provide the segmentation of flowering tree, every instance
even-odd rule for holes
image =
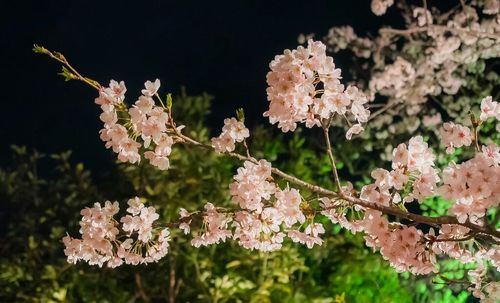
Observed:
[[[349,73],[358,86],[370,97],[370,107],[373,111],[365,132],[358,138],[365,141],[362,145],[365,150],[380,153],[382,159],[389,159],[391,151],[398,143],[409,139],[408,135],[416,131],[431,136],[434,144],[438,125],[444,120],[452,120],[464,124],[470,123],[469,111],[479,111],[479,101],[486,96],[498,94],[497,87],[500,82],[500,78],[495,69],[500,52],[500,28],[498,16],[499,1],[464,1],[448,4],[434,2],[438,7],[427,5],[427,1],[420,2],[416,5],[410,5],[411,1],[391,1],[373,0],[372,11],[377,15],[384,15],[388,9],[394,17],[400,11],[400,19],[404,21],[406,28],[382,27],[375,36],[358,36],[351,26],[332,27],[323,39],[329,51],[339,56],[345,53],[349,55]],[[498,132],[488,132],[489,125],[480,130],[486,135],[498,141]],[[344,159],[342,152],[346,150],[352,154],[352,149],[348,145],[339,150],[339,158]],[[367,173],[362,167],[355,167],[350,173]],[[302,34],[298,41],[304,44],[306,36]],[[372,165],[363,166],[374,169]],[[313,33],[306,37],[313,37]],[[374,136],[378,140],[371,140]]]
[[[340,180],[330,134],[333,127],[342,121],[348,126],[345,136],[348,140],[361,133],[370,119],[369,99],[357,86],[341,84],[341,72],[326,53],[326,46],[321,42],[309,40],[307,45],[277,56],[271,63],[267,77],[269,108],[263,115],[284,132],[294,131],[302,124],[309,128],[318,128],[324,137],[326,154],[330,160],[335,188],[326,188],[307,182],[274,167],[267,160],[254,158],[247,140],[251,134],[244,124],[244,110],[238,110],[236,118],[226,119],[220,135],[209,142],[201,142],[183,132],[185,127],[176,123],[169,94],[164,101],[158,92],[161,81],[147,81],[141,95],[133,105],[127,106],[125,102],[126,84],[112,80],[107,88],[75,70],[62,54],[35,45],[34,51],[47,55],[63,64],[62,75],[68,80],[79,80],[96,89],[100,95],[94,100],[103,111],[100,117],[104,124],[100,134],[107,148],[112,148],[122,162],[137,163],[145,159],[157,169],[166,170],[170,167],[169,155],[176,143],[191,148],[203,148],[243,162],[229,187],[234,208],[219,207],[209,202],[200,209],[188,210],[181,208],[177,222],[161,223],[155,209],[136,197],[129,200],[126,212],[121,212],[118,202],[97,203],[81,211],[80,238],[67,237],[63,238],[69,262],[85,261],[93,265],[116,267],[124,263],[134,265],[159,261],[168,253],[171,228],[192,235],[191,244],[196,247],[215,244],[232,239],[244,248],[267,252],[281,249],[283,242],[290,240],[312,248],[323,243],[321,236],[326,231],[319,219],[325,217],[353,233],[364,233],[366,245],[377,251],[398,271],[421,275],[439,272],[436,258],[451,258],[476,265],[469,273],[469,280],[465,281],[473,295],[488,303],[500,298],[500,285],[488,276],[488,269],[498,270],[500,263],[498,216],[487,216],[497,212],[500,201],[500,187],[496,185],[500,176],[500,152],[496,143],[483,144],[484,139],[479,136],[482,123],[490,119],[500,119],[500,107],[490,96],[482,99],[480,116],[471,115],[471,128],[450,122],[444,124],[440,133],[448,153],[459,147],[470,147],[475,155],[461,163],[451,162],[442,170],[435,166],[435,155],[421,136],[412,137],[407,144],[402,142],[393,150],[391,171],[379,168],[370,172],[374,182],[356,190],[348,180]],[[419,203],[436,194],[452,202],[447,215],[431,217],[420,214]]]

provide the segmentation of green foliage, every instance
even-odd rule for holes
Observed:
[[[180,206],[190,210],[197,209],[207,201],[230,207],[228,185],[240,163],[221,157],[204,149],[195,150],[176,145],[171,156],[171,169],[165,172],[154,169],[145,161],[138,165],[117,164],[117,171],[102,180],[92,176],[82,163],[72,164],[69,152],[49,156],[27,151],[25,147],[13,147],[14,161],[10,168],[0,169],[0,194],[2,223],[0,253],[0,302],[166,302],[173,296],[177,302],[420,302],[435,301],[428,281],[418,282],[417,288],[426,290],[416,293],[414,277],[403,279],[378,255],[367,250],[361,235],[353,235],[328,222],[323,222],[328,231],[323,246],[312,250],[287,242],[282,251],[266,254],[246,250],[231,243],[197,249],[190,245],[189,238],[174,230],[170,254],[159,263],[146,266],[123,266],[117,269],[97,268],[83,264],[71,265],[66,263],[60,239],[68,232],[74,236],[78,234],[79,211],[95,201],[103,201],[105,197],[120,200],[122,208],[127,198],[137,195],[145,199],[159,210],[162,221],[176,221]],[[254,157],[270,159],[279,167],[305,180],[314,182],[329,188],[333,187],[330,165],[322,149],[314,135],[299,131],[289,138],[256,127],[249,144]],[[183,90],[180,96],[173,98],[172,112],[190,127],[183,130],[201,142],[208,142],[210,135],[203,123],[209,112],[211,97],[207,95],[191,97]],[[438,293],[443,299],[450,295]]]

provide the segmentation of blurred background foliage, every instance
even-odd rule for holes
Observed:
[[[83,264],[71,265],[66,262],[61,239],[67,232],[72,235],[78,235],[79,211],[97,201],[118,200],[123,207],[126,199],[136,195],[144,198],[158,209],[163,222],[176,221],[180,206],[193,211],[208,201],[221,205],[230,205],[228,186],[239,163],[202,149],[189,149],[176,145],[171,157],[171,169],[165,172],[154,169],[144,161],[139,165],[116,164],[115,169],[104,177],[93,176],[82,163],[73,163],[70,152],[47,155],[20,146],[12,146],[12,164],[0,170],[0,302],[315,302],[319,303],[364,302],[467,302],[468,293],[445,284],[445,280],[431,277],[417,278],[404,274],[397,274],[379,255],[368,250],[361,235],[353,235],[328,222],[324,222],[327,231],[324,245],[311,250],[291,243],[286,243],[281,251],[266,254],[246,250],[231,243],[196,249],[189,244],[191,239],[174,230],[170,254],[159,263],[146,266],[122,266],[116,269],[96,268]],[[255,157],[268,159],[280,168],[308,181],[332,188],[331,171],[322,146],[322,140],[315,133],[306,130],[286,135],[257,127],[253,130],[250,147]],[[211,135],[204,122],[210,111],[212,97],[208,95],[189,96],[184,91],[174,99],[174,113],[181,123],[188,125],[185,131],[199,140],[208,141]],[[465,275],[463,269],[457,262],[448,261],[441,263],[444,278],[459,279]],[[437,216],[448,207],[445,201],[428,201],[425,212]],[[357,152],[352,149],[353,165],[364,166],[381,165],[378,160],[367,158],[356,162]],[[358,166],[349,166],[341,159],[342,175],[357,175],[349,173]],[[357,178],[357,183],[362,184],[370,181]],[[338,135],[334,140],[343,141],[343,136]]]

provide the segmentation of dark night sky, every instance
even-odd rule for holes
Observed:
[[[0,3],[0,20],[2,91],[0,127],[0,165],[8,164],[10,157],[9,144],[20,144],[46,152],[55,152],[70,149],[74,151],[74,158],[96,168],[110,161],[111,156],[97,136],[101,125],[98,117],[99,109],[93,102],[96,92],[80,83],[66,83],[56,74],[60,67],[49,58],[31,53],[32,44],[37,43],[65,54],[81,72],[105,84],[111,79],[124,80],[128,88],[128,102],[135,101],[145,80],[161,78],[163,91],[177,92],[183,84],[190,94],[209,93],[215,97],[211,124],[220,127],[223,118],[234,114],[234,109],[243,106],[251,121],[264,121],[261,115],[267,104],[265,92],[265,78],[269,62],[286,48],[296,48],[298,34],[314,32],[323,36],[331,26],[350,24],[360,33],[376,30],[381,24],[390,21],[391,16],[375,17],[370,11],[369,0],[276,1],[163,1],[7,1]]]

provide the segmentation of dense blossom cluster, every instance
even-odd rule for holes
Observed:
[[[471,133],[469,128],[461,125],[458,125],[452,122],[446,122],[440,130],[441,135],[443,143],[447,147],[446,152],[450,154],[454,152],[454,148],[458,148],[464,146],[470,146],[474,138]]]
[[[410,202],[416,199],[421,202],[432,194],[436,188],[436,183],[440,180],[437,171],[434,167],[434,161],[435,157],[431,150],[421,136],[417,136],[410,139],[408,146],[403,143],[393,150],[392,170],[388,171],[380,168],[376,169],[372,172],[372,176],[375,180],[375,183],[363,187],[360,196],[363,199],[387,206],[393,203],[406,202]],[[407,192],[406,196],[402,197],[402,193],[407,189],[411,181],[411,191]]]
[[[221,212],[220,214],[212,203],[207,203],[205,206],[205,210],[203,214],[203,224],[206,228],[201,234],[193,238],[192,242],[191,240],[192,245],[196,247],[205,246],[216,243],[225,242],[226,238],[231,238],[232,234],[230,230],[227,230],[228,224],[232,219]]]
[[[153,149],[144,151],[144,157],[148,159],[152,165],[162,170],[169,169],[169,161],[168,157],[171,152],[171,148],[174,143],[172,137],[167,134],[168,119],[168,115],[163,107],[156,106],[153,97],[157,96],[157,92],[160,86],[160,82],[157,78],[155,82],[147,81],[141,95],[132,107],[127,111],[124,103],[126,88],[123,81],[119,82],[111,80],[109,87],[102,88],[99,93],[99,97],[95,99],[96,104],[100,104],[103,111],[100,117],[104,124],[104,128],[100,131],[102,140],[106,142],[106,147],[111,148],[117,153],[119,161],[134,163],[140,162],[141,158],[140,153],[140,148]],[[137,141],[138,136],[142,139],[143,145]],[[120,123],[120,120],[126,120],[126,123]]]
[[[500,121],[500,107],[498,104],[498,102],[494,101],[493,100],[491,96],[488,96],[482,100],[481,103],[481,109],[480,120],[485,121],[490,118],[495,118]]]
[[[300,46],[294,50],[286,50],[283,55],[278,55],[270,64],[271,71],[267,75],[267,82],[269,86],[267,90],[268,99],[270,103],[269,109],[264,114],[272,124],[278,123],[278,127],[284,132],[296,130],[297,123],[305,123],[306,127],[321,126],[323,120],[331,119],[336,114],[347,119],[347,114],[351,113],[356,124],[351,130],[349,134],[356,134],[362,131],[361,123],[367,122],[370,112],[363,106],[368,100],[365,95],[354,86],[350,86],[346,88],[340,83],[341,75],[341,70],[336,68],[332,57],[326,56],[326,47],[322,42],[309,40],[307,48]]]
[[[455,14],[452,19],[445,24],[450,30],[444,30],[438,27],[432,27],[432,31],[427,33],[434,43],[426,51],[425,55],[412,62],[402,59],[396,60],[393,64],[387,65],[384,71],[378,74],[370,81],[370,87],[372,91],[394,98],[404,97],[405,104],[410,105],[409,112],[414,113],[419,112],[420,104],[427,101],[427,95],[437,96],[443,92],[450,95],[455,94],[465,83],[461,75],[466,64],[470,65],[481,59],[486,59],[500,56],[500,40],[486,37],[480,33],[496,34],[500,33],[500,24],[497,18],[480,20],[478,13],[473,7],[466,7],[466,9]],[[412,71],[412,76],[399,81],[402,91],[388,91],[385,87],[391,87],[392,83],[386,79],[386,73],[390,73],[391,69],[397,69],[401,65],[406,65],[406,69]],[[426,18],[431,24],[433,20],[429,12],[417,7],[414,11],[416,26],[424,26]]]
[[[450,162],[441,172],[435,163],[436,157],[422,136],[418,135],[392,149],[391,169],[377,168],[371,172],[373,183],[364,185],[358,193],[350,183],[342,185],[338,175],[328,133],[332,119],[346,121],[349,128],[346,134],[347,139],[363,131],[362,123],[367,123],[370,113],[365,107],[369,99],[355,86],[344,87],[340,82],[340,71],[326,54],[326,45],[309,40],[307,48],[301,47],[277,56],[270,64],[271,71],[267,74],[269,109],[264,114],[284,132],[295,130],[299,122],[308,127],[319,126],[323,128],[336,185],[336,192],[305,182],[272,167],[269,161],[252,158],[245,140],[250,135],[241,118],[225,119],[221,135],[212,139],[210,145],[180,134],[180,128],[175,128],[170,105],[165,106],[157,94],[161,81],[146,82],[141,96],[128,110],[124,103],[126,88],[123,82],[111,81],[109,87],[101,88],[96,102],[102,109],[101,119],[105,124],[100,136],[117,154],[121,161],[136,163],[141,160],[140,149],[151,164],[161,169],[168,169],[173,143],[179,141],[225,153],[244,161],[229,187],[233,208],[223,208],[207,202],[202,210],[189,211],[180,208],[178,222],[173,224],[185,234],[193,234],[191,244],[196,247],[211,245],[232,239],[246,249],[268,251],[280,250],[285,240],[311,247],[324,244],[320,236],[325,233],[325,227],[317,218],[320,214],[353,233],[362,232],[367,246],[378,252],[399,272],[407,271],[419,275],[438,271],[437,258],[444,255],[464,263],[476,263],[476,268],[469,272],[470,291],[485,302],[500,299],[500,284],[486,280],[486,267],[490,264],[498,270],[500,266],[499,229],[486,218],[489,210],[497,210],[500,203],[500,148],[494,143],[480,145],[477,130],[486,119],[500,118],[500,105],[489,96],[482,100],[479,122],[472,113],[472,128],[451,122],[444,123],[440,131],[442,142],[450,154],[456,148],[471,146],[475,142],[476,152],[474,157],[461,163]],[[104,206],[98,203],[81,211],[81,240],[67,236],[63,239],[69,262],[76,263],[79,259],[92,264],[114,266],[155,262],[168,254],[170,230],[153,226],[159,217],[154,207],[146,207],[137,197],[128,201],[127,213],[118,220],[113,219],[119,212],[118,202],[105,202]],[[374,92],[419,105],[426,96],[441,91],[452,94],[462,85],[460,77],[452,74],[464,57],[454,58],[454,52],[463,45],[487,43],[467,35],[448,35],[436,30],[431,36],[438,42],[425,60],[417,65],[399,56],[373,79],[369,86]],[[414,207],[435,195],[450,201],[449,216],[433,218],[409,213],[404,206],[415,201]],[[298,189],[288,185],[279,187],[272,174],[313,193],[312,198],[304,199]],[[430,25],[433,20],[426,10],[414,13],[418,26]],[[373,0],[372,7],[376,13],[383,13],[393,1]],[[455,15],[449,27],[463,26],[464,20],[476,20],[471,11],[471,16]],[[449,71],[435,79],[426,78],[425,69],[439,68],[440,72],[449,67]],[[441,115],[433,115],[425,123],[436,127],[441,121]],[[243,143],[247,152],[246,156],[234,153],[236,143]],[[400,216],[400,222],[393,221],[387,214]],[[153,97],[157,97],[162,106],[156,106]],[[420,224],[430,225],[431,229],[420,228]],[[421,108],[410,106],[407,112]],[[487,11],[493,11],[495,6],[490,4]],[[475,241],[479,234],[483,243]],[[345,27],[341,32],[350,33]],[[479,23],[478,31],[484,30]]]
[[[230,152],[234,151],[236,142],[242,142],[249,137],[249,130],[245,126],[243,122],[239,121],[235,118],[228,118],[224,120],[224,125],[221,134],[217,137],[211,138],[212,146],[216,151],[221,153],[226,152]]]
[[[72,238],[68,235],[62,239],[66,247],[64,251],[68,258],[68,262],[75,263],[80,260],[85,261],[92,265],[102,266],[105,262],[108,267],[117,267],[124,263],[135,265],[142,263],[156,262],[162,258],[168,253],[170,233],[168,228],[160,229],[153,227],[153,223],[159,218],[154,207],[146,207],[137,197],[128,201],[127,215],[123,216],[118,222],[113,218],[119,211],[118,202],[106,201],[103,207],[100,203],[95,203],[92,208],[86,208],[81,211],[82,218],[80,224],[81,239]]]
[[[351,26],[334,27],[330,29],[325,41],[330,51],[350,50],[359,59],[355,59],[360,67],[357,76],[357,85],[365,91],[369,98],[382,107],[372,116],[366,138],[375,137],[382,139],[413,132],[423,123],[422,118],[431,117],[436,121],[439,113],[444,111],[457,122],[464,124],[468,119],[468,111],[477,107],[478,100],[470,97],[477,95],[479,87],[490,94],[493,87],[498,84],[499,79],[497,75],[484,69],[487,60],[500,57],[500,19],[498,15],[499,0],[490,1],[472,1],[455,9],[441,13],[435,8],[430,8],[416,7],[412,9],[401,9],[401,13],[406,23],[406,29],[382,28],[376,38],[358,37]],[[393,1],[372,0],[372,11],[378,15],[383,14]],[[423,124],[432,130],[434,127]]]
[[[302,198],[298,190],[289,188],[282,190],[270,180],[271,176],[271,164],[263,159],[255,163],[245,160],[244,167],[238,168],[238,173],[234,178],[235,182],[230,185],[230,189],[233,201],[239,205],[240,209],[233,212],[231,217],[216,210],[212,204],[206,204],[203,214],[205,230],[201,235],[194,238],[192,243],[196,246],[214,244],[229,238],[234,238],[243,248],[265,251],[273,251],[281,248],[283,240],[287,235],[295,242],[299,242],[311,248],[314,244],[321,245],[323,241],[319,238],[319,234],[324,233],[324,227],[319,223],[311,223],[305,227],[303,232],[299,231],[300,226],[295,230],[294,225],[305,223],[306,218],[301,208]],[[232,223],[229,230],[229,224],[232,220]]]
[[[485,216],[486,210],[499,205],[500,201],[500,186],[497,185],[500,179],[499,158],[498,147],[496,146],[483,147],[484,153],[479,153],[472,159],[461,164],[452,164],[445,168],[443,178],[444,185],[440,189],[440,193],[444,198],[455,202],[449,212],[457,217],[459,222],[463,223],[467,220],[477,223],[479,219]]]

